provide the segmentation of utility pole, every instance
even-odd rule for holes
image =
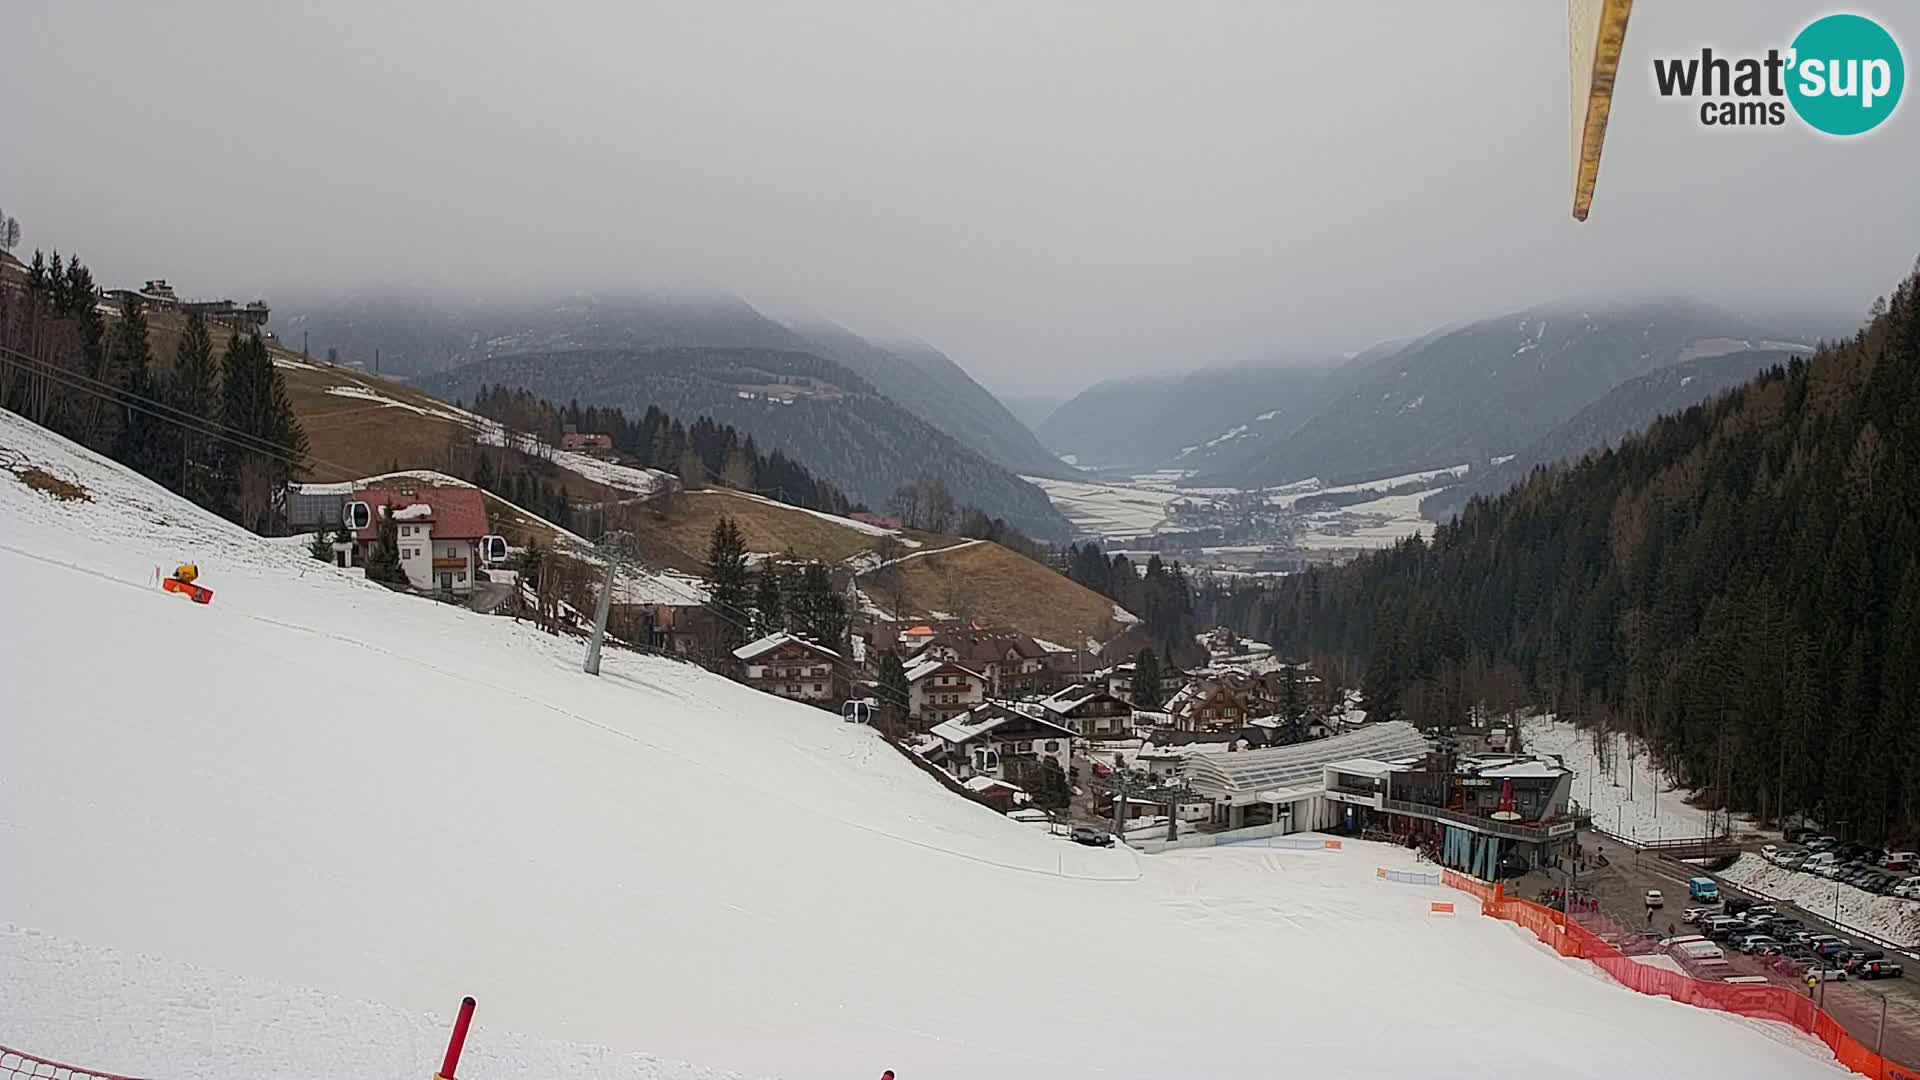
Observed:
[[[606,575],[597,601],[594,628],[584,665],[585,673],[596,676],[600,675],[600,662],[602,647],[609,615],[611,594],[615,583],[615,562],[609,558],[606,564]]]
[[[596,551],[604,558],[606,565],[605,579],[596,604],[595,622],[583,669],[588,674],[598,676],[600,672],[600,659],[610,611],[611,598],[617,579],[617,571],[622,562],[634,557],[637,547],[636,539],[629,531],[613,530],[602,534],[595,542]]]

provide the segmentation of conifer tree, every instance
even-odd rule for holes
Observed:
[[[786,619],[778,569],[770,559],[757,575],[754,603],[754,627],[757,634],[764,636],[783,630],[786,626]]]
[[[401,563],[398,544],[398,523],[386,507],[381,507],[378,512],[378,529],[375,542],[365,561],[365,576],[370,580],[397,587],[407,587],[410,581]]]
[[[889,734],[896,735],[904,729],[910,705],[909,686],[903,662],[895,650],[890,649],[881,656],[877,681],[877,694],[885,731]]]
[[[197,313],[188,314],[182,335],[177,344],[173,370],[167,382],[167,401],[178,412],[214,423],[220,420],[220,392],[211,339],[204,317]],[[177,463],[170,473],[170,486],[197,505],[219,511],[221,491],[212,454],[215,443],[203,430],[168,425],[170,450],[177,453]]]
[[[711,532],[705,579],[709,595],[708,608],[715,614],[720,643],[729,651],[741,644],[750,617],[747,554],[744,540],[734,519],[723,515]]]
[[[167,467],[172,463],[165,459],[160,430],[167,422],[154,416],[152,402],[164,397],[152,370],[147,321],[143,304],[130,296],[123,300],[120,318],[110,345],[124,374],[126,388],[136,404],[126,409],[114,451],[115,458],[152,479],[165,483]]]
[[[1133,703],[1137,708],[1145,710],[1158,710],[1165,700],[1159,655],[1149,647],[1139,651],[1135,658],[1135,673],[1133,683]]]

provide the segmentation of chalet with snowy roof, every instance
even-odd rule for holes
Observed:
[[[996,696],[1018,696],[1042,692],[1053,683],[1052,672],[1047,663],[1048,651],[1029,635],[1018,631],[984,629],[977,626],[943,631],[926,638],[912,654],[916,658],[934,658],[959,664],[986,677],[990,694]]]
[[[976,799],[1003,814],[1010,813],[1018,807],[1030,801],[1030,797],[1024,789],[1017,785],[985,775],[975,775],[961,783]]]
[[[706,586],[699,578],[671,570],[649,570],[626,567],[616,580],[609,604],[609,629],[624,641],[636,642],[663,654],[690,658],[699,654],[702,647],[720,639],[721,623],[709,606]]]
[[[828,705],[837,699],[836,667],[844,661],[840,653],[817,643],[785,632],[777,632],[737,648],[732,654],[742,665],[741,678],[749,685],[764,692],[793,700]]]
[[[1245,725],[1248,715],[1247,699],[1227,680],[1211,677],[1203,677],[1189,681],[1165,704],[1165,711],[1170,715],[1172,729],[1185,732],[1211,732],[1236,731]]]
[[[1129,703],[1135,703],[1133,694],[1136,665],[1133,661],[1115,665],[1107,670],[1105,678],[1107,691],[1111,695]]]
[[[909,716],[923,727],[929,728],[964,713],[986,699],[988,683],[985,676],[959,664],[927,656],[907,666],[906,673],[909,691]]]
[[[1036,782],[1044,761],[1052,761],[1068,774],[1073,733],[1061,725],[996,702],[986,702],[933,726],[929,733],[940,743],[928,758],[964,782],[975,777],[987,777],[1029,787]]]
[[[1070,729],[1078,736],[1093,738],[1129,738],[1134,731],[1132,706],[1097,686],[1075,684],[1037,702],[1049,719]]]
[[[403,484],[390,487],[369,487],[352,492],[350,500],[367,506],[362,528],[353,529],[353,540],[361,566],[378,540],[381,520],[390,516],[396,527],[401,566],[413,588],[465,596],[473,590],[481,540],[488,532],[488,519],[482,492],[475,487]]]

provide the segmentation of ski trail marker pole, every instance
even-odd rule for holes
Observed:
[[[476,1002],[472,996],[463,998],[454,1026],[442,1066],[434,1080],[455,1080],[455,1072],[468,1032]]]

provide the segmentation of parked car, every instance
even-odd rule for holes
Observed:
[[[1804,850],[1796,850],[1782,854],[1778,861],[1779,865],[1789,869],[1798,870],[1812,853]]]
[[[1709,907],[1691,907],[1684,910],[1682,922],[1689,925],[1697,925],[1704,919],[1719,913],[1717,908]]]
[[[1072,828],[1071,837],[1073,842],[1091,846],[1112,847],[1115,842],[1113,836],[1103,829],[1095,826],[1085,825],[1076,825]]]
[[[1814,951],[1816,955],[1830,962],[1836,962],[1837,958],[1851,949],[1851,944],[1843,941],[1831,941],[1816,945]]]
[[[1884,952],[1878,950],[1857,950],[1849,953],[1840,965],[1852,974],[1861,964],[1886,959]]]
[[[1753,900],[1737,897],[1726,899],[1724,906],[1725,915],[1737,916],[1752,908],[1754,904]]]
[[[1723,917],[1718,919],[1710,920],[1702,926],[1703,934],[1713,941],[1719,942],[1726,941],[1743,929],[1737,920],[1731,918]]]
[[[1791,947],[1788,943],[1770,939],[1751,951],[1757,956],[1784,956]]]
[[[1764,934],[1749,934],[1738,937],[1734,942],[1734,947],[1743,953],[1754,954],[1761,946],[1778,944],[1773,938]]]
[[[1903,969],[1899,963],[1890,960],[1880,959],[1866,962],[1859,967],[1856,976],[1863,979],[1896,978],[1903,978]]]
[[[1879,865],[1890,871],[1909,871],[1916,863],[1920,863],[1920,853],[1909,851],[1888,852],[1879,861]]]
[[[1846,972],[1838,968],[1826,966],[1816,963],[1805,971],[1805,976],[1815,978],[1821,981],[1844,981],[1846,977]]]
[[[1763,844],[1759,852],[1763,858],[1770,862],[1775,862],[1783,849],[1778,845],[1770,844]]]
[[[1658,889],[1648,889],[1645,894],[1645,903],[1648,908],[1662,908],[1664,904],[1662,891]]]

